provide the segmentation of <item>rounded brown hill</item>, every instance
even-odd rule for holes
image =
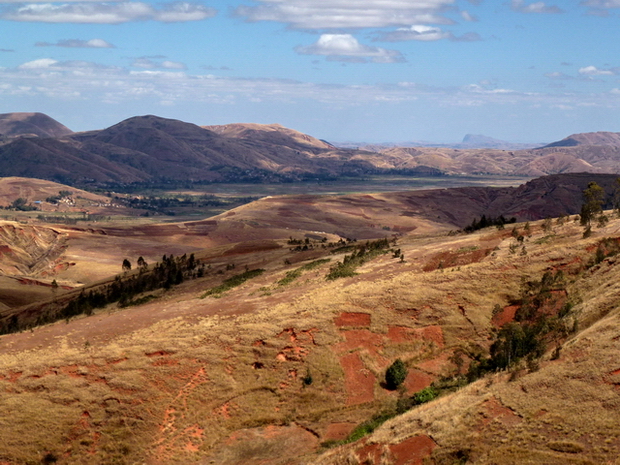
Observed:
[[[0,114],[0,136],[10,137],[27,136],[50,137],[60,137],[74,133],[70,129],[60,123],[47,115],[40,113],[29,113],[20,112],[12,113]]]
[[[570,147],[586,145],[593,146],[620,146],[620,133],[600,131],[598,132],[573,134],[559,141],[549,144],[544,147]]]

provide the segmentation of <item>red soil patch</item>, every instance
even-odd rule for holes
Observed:
[[[479,262],[485,258],[493,250],[490,248],[486,248],[467,252],[441,252],[432,257],[423,267],[423,271],[427,272],[442,268],[466,265]]]
[[[344,352],[356,349],[363,348],[376,357],[379,351],[383,348],[384,342],[383,335],[377,334],[365,329],[360,329],[358,330],[352,330],[342,331],[341,333],[345,338],[345,342],[338,343],[333,348],[338,352]]]
[[[441,348],[444,347],[444,340],[442,328],[439,326],[428,326],[415,331],[419,333],[423,339],[428,340],[435,342],[437,346]]]
[[[422,370],[438,376],[445,372],[448,368],[453,366],[453,363],[449,360],[450,356],[449,352],[445,352],[435,358],[429,359],[415,365]]]
[[[157,351],[149,353],[145,353],[146,356],[149,357],[164,356],[168,356],[172,354],[173,353],[161,350],[159,351]]]
[[[395,465],[421,465],[424,463],[424,459],[429,458],[433,450],[437,445],[431,438],[425,435],[412,437],[396,445],[390,445],[389,449],[393,457],[392,463]]]
[[[303,347],[299,346],[292,347],[286,347],[279,352],[276,357],[276,360],[281,361],[303,361],[305,357],[309,354],[309,350]]]
[[[366,444],[355,452],[361,464],[375,465],[379,465],[381,458],[383,446],[380,444]]]
[[[431,385],[431,384],[435,379],[434,377],[428,374],[416,369],[410,369],[408,374],[403,384],[407,390],[407,394],[410,395],[422,390]]]
[[[347,326],[352,327],[366,327],[370,326],[371,322],[371,315],[367,313],[343,312],[340,316],[334,319],[334,322],[337,327],[343,327]]]
[[[276,336],[280,338],[282,337],[286,337],[292,342],[296,342],[316,345],[315,338],[313,333],[318,331],[317,327],[306,330],[302,330],[300,331],[293,328],[286,328]],[[265,345],[264,341],[258,340],[253,344],[258,346]]]
[[[392,342],[399,343],[422,339],[423,340],[433,341],[440,348],[444,346],[444,340],[442,328],[439,326],[429,326],[421,328],[412,328],[400,326],[389,326],[387,336]]]
[[[483,426],[487,426],[491,422],[496,419],[507,426],[514,426],[519,424],[522,422],[522,418],[511,409],[501,404],[499,400],[494,396],[482,404],[482,415],[483,417],[481,421]]]
[[[370,371],[366,369],[358,353],[351,353],[340,358],[340,363],[344,372],[345,382],[345,389],[347,396],[346,405],[355,405],[374,401],[374,393],[375,377]]]
[[[503,310],[492,317],[491,322],[494,326],[498,327],[498,328],[509,322],[513,321],[516,313],[520,306],[516,305],[512,305],[503,308]]]
[[[14,383],[21,377],[22,373],[23,372],[11,372],[13,371],[9,372],[5,375],[0,375],[0,379],[5,380],[9,382]]]
[[[346,439],[356,426],[356,423],[335,423],[328,425],[326,432],[323,436],[324,440],[331,440],[338,441]]]
[[[387,334],[388,339],[393,342],[398,343],[408,342],[408,341],[412,340],[412,336],[413,328],[406,327],[402,326],[389,326]]]

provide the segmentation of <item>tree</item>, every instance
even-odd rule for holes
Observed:
[[[591,226],[591,222],[602,212],[603,201],[605,193],[602,187],[593,181],[588,184],[588,187],[583,192],[584,202],[581,208],[581,217],[580,221],[581,225],[587,227]]]
[[[620,178],[615,179],[615,185],[613,199],[613,207],[617,216],[620,216]]]
[[[128,271],[131,270],[132,266],[130,261],[126,258],[125,258],[122,263],[122,268],[124,271]]]
[[[399,358],[388,367],[385,377],[386,387],[391,390],[395,390],[403,383],[407,376],[408,371],[403,361]]]
[[[141,268],[147,268],[147,263],[142,256],[140,256],[137,261],[137,265]]]

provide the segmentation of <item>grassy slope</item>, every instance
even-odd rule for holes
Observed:
[[[398,244],[405,256],[405,264],[386,254],[362,266],[355,277],[325,282],[329,262],[306,272],[285,287],[277,283],[302,263],[283,267],[282,255],[235,255],[238,273],[244,266],[265,268],[267,272],[216,298],[198,298],[227,275],[186,283],[157,300],[118,312],[111,308],[92,316],[0,338],[0,463],[39,463],[47,452],[58,458],[58,463],[236,463],[359,463],[359,443],[317,454],[319,442],[329,439],[333,425],[356,425],[377,412],[393,406],[400,393],[387,391],[379,385],[386,367],[399,356],[417,376],[412,385],[422,384],[458,369],[447,359],[455,350],[488,345],[492,307],[518,296],[521,279],[537,279],[550,267],[570,267],[594,253],[585,249],[602,237],[617,233],[620,222],[615,220],[587,240],[581,240],[581,230],[573,223],[555,227],[556,235],[539,242],[545,234],[535,225],[533,236],[525,240],[527,255],[509,253],[510,232],[488,229],[468,236],[404,237]],[[481,463],[599,461],[616,459],[620,432],[614,422],[620,406],[616,400],[616,304],[618,273],[613,260],[569,278],[568,291],[580,301],[573,311],[585,329],[566,343],[558,361],[544,361],[537,372],[519,371],[511,383],[508,374],[496,374],[390,421],[368,440],[379,445],[389,463],[389,443],[397,444],[420,435],[430,435],[436,445],[433,455],[440,463],[453,463],[458,451]],[[343,313],[371,315],[357,324],[337,324]],[[360,379],[347,369],[349,361],[358,366],[363,382],[370,380],[369,390],[357,391]],[[302,378],[310,372],[313,383],[304,387]],[[559,452],[555,449],[575,447],[579,453]],[[295,262],[300,255],[287,254]]]

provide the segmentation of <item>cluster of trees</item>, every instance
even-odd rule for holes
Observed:
[[[22,211],[35,211],[39,209],[37,207],[30,204],[27,199],[20,197],[12,202],[9,206],[5,207],[7,210]]]
[[[564,275],[561,270],[556,273],[545,272],[540,280],[526,283],[523,287],[518,310],[515,315],[515,321],[504,324],[496,334],[488,357],[477,356],[470,366],[467,378],[471,381],[490,371],[506,369],[525,359],[531,367],[535,364],[536,360],[544,354],[550,342],[562,340],[572,331],[576,330],[575,325],[571,326],[566,318],[572,306],[566,292]]]
[[[350,277],[356,275],[355,271],[357,267],[381,254],[387,253],[390,248],[390,244],[389,239],[386,238],[368,242],[356,246],[352,254],[345,255],[342,262],[338,262],[330,268],[330,272],[326,276],[327,281],[345,277]]]
[[[82,314],[91,315],[95,309],[104,307],[112,303],[117,303],[122,308],[145,300],[133,300],[142,294],[160,289],[168,289],[186,280],[202,277],[205,273],[205,266],[191,254],[188,258],[186,254],[180,257],[168,256],[164,255],[162,261],[149,268],[144,259],[138,259],[138,273],[121,276],[116,276],[112,283],[89,291],[83,291],[58,310],[51,303],[48,310],[41,312],[35,321],[21,321],[17,315],[13,315],[8,319],[0,322],[0,335],[15,332],[35,326],[73,317]],[[131,268],[131,263],[126,258],[123,262],[123,269],[128,272]]]
[[[494,226],[498,227],[499,229],[503,229],[506,224],[512,224],[517,222],[516,218],[514,217],[507,219],[502,215],[496,218],[490,216],[482,215],[479,221],[475,218],[473,219],[471,224],[465,227],[464,230],[467,234],[487,227]]]
[[[134,197],[129,198],[117,196],[114,197],[116,203],[123,204],[136,209],[142,209],[171,216],[175,216],[175,210],[183,208],[231,208],[257,200],[260,197],[220,197],[210,194],[196,196],[191,195],[175,196],[156,196]]]

